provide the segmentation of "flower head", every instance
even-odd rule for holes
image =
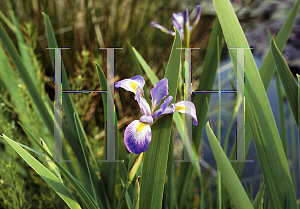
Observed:
[[[191,25],[190,27],[189,18],[189,14],[187,8],[184,13],[184,14],[181,12],[172,14],[172,19],[173,25],[179,32],[183,41],[184,37],[184,28],[187,28],[190,33],[195,27],[198,23],[200,19],[201,11],[201,6],[199,5],[197,5],[197,14],[192,27]],[[155,21],[153,21],[152,23],[151,21],[151,26],[159,29],[164,32],[172,35],[175,36],[175,32],[171,30],[169,31],[164,27],[160,25]]]
[[[156,83],[154,87],[150,92],[152,99],[151,98],[152,107],[151,109],[146,99],[142,96],[143,91],[143,87],[145,83],[143,77],[138,75],[132,78],[119,81],[115,83],[115,87],[120,87],[135,94],[135,99],[138,103],[141,110],[143,114],[140,118],[140,120],[135,120],[128,125],[125,130],[124,137],[124,141],[127,148],[130,152],[137,154],[144,152],[148,149],[150,141],[152,136],[150,124],[152,124],[161,116],[167,114],[172,114],[177,111],[183,113],[189,114],[193,119],[193,124],[198,125],[196,114],[196,110],[194,104],[188,101],[182,101],[168,106],[173,98],[172,96],[167,97],[168,93],[168,81],[166,77]],[[162,104],[160,105],[160,109],[156,110],[157,107],[161,102],[164,98],[166,98]]]

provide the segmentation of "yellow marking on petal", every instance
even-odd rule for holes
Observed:
[[[184,111],[186,108],[183,106],[176,106],[175,109],[175,111]]]
[[[135,95],[136,93],[137,84],[133,82],[131,82],[131,87],[134,91]]]
[[[148,124],[141,122],[140,121],[137,125],[137,134],[144,129],[144,127]]]

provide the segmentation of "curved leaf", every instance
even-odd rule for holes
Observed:
[[[52,187],[55,191],[65,202],[71,209],[79,209],[81,208],[73,196],[70,192],[65,186],[56,176],[37,160],[14,141],[7,137],[7,136],[3,135],[3,137],[12,147],[35,171]]]
[[[297,206],[296,198],[294,188],[289,171],[289,169],[275,121],[263,84],[252,55],[250,49],[246,49],[245,52],[245,109],[247,117],[245,122],[250,124],[251,129],[265,181],[266,186],[271,203],[273,209],[279,208],[280,209],[285,207],[287,195],[290,195],[290,204],[292,208],[296,208]],[[221,25],[226,42],[228,47],[238,47],[249,48],[248,43],[229,0],[213,0]],[[236,60],[236,51],[229,49],[232,60]]]
[[[207,122],[206,127],[206,131],[212,150],[219,169],[221,171],[222,177],[222,182],[226,187],[229,194],[236,208],[243,209],[253,208],[253,207],[240,181],[229,161],[212,130],[210,126],[209,127],[209,122]]]
[[[298,115],[297,111],[298,107],[297,95],[298,91],[298,87],[296,82],[289,68],[282,55],[275,42],[274,38],[272,38],[271,43],[271,49],[273,58],[276,65],[277,70],[280,76],[281,81],[283,85],[287,98],[296,122],[298,125]]]

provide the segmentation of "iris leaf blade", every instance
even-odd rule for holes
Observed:
[[[52,155],[42,146],[40,141],[29,133],[27,129],[23,125],[19,123],[19,124],[27,134],[28,136],[32,138],[34,142],[38,145],[39,148],[43,150],[44,155],[48,157],[52,162],[53,163],[57,166],[59,170],[66,178],[74,188],[78,194],[81,199],[85,204],[88,208],[94,208],[96,209],[96,205],[95,201],[88,192],[78,180],[77,178],[76,178],[63,167],[59,162],[55,161]]]
[[[297,16],[299,9],[300,0],[297,0],[294,5],[289,14],[289,15],[284,24],[281,28],[278,34],[275,39],[275,41],[280,52],[282,51],[290,35],[293,26]],[[272,54],[270,49],[264,59],[259,71],[262,81],[266,90],[268,87],[275,69],[275,64],[273,60],[272,59]]]
[[[146,62],[143,58],[133,46],[132,49],[137,59],[141,65],[146,74],[150,80],[150,82],[152,83],[153,87],[155,83],[159,81],[159,79],[157,77]]]
[[[152,126],[152,141],[151,141],[148,149],[145,153],[143,168],[143,175],[141,179],[140,202],[140,209],[149,208],[153,208],[157,209],[162,207],[163,190],[164,186],[167,165],[169,146],[171,130],[172,120],[172,115],[167,115],[157,121],[157,123]],[[173,96],[173,103],[175,100],[176,96],[179,73],[181,50],[176,48],[181,48],[181,39],[178,31],[175,29],[176,34],[173,46],[166,71],[165,76],[168,80],[169,91],[169,95]]]
[[[296,123],[297,125],[298,123],[298,115],[297,111],[298,107],[297,99],[298,87],[296,82],[289,68],[282,55],[275,42],[274,38],[272,38],[271,43],[271,49],[273,58],[282,83],[289,103],[291,109],[295,119]]]
[[[71,96],[68,92],[67,94],[63,94],[62,101],[63,99],[63,108],[70,131],[73,135],[74,138],[69,137],[72,135],[65,135],[67,140],[72,148],[78,161],[78,164],[81,178],[84,186],[86,186],[90,184],[89,176],[87,170],[87,165],[84,159],[84,155],[81,148],[77,135],[77,131],[73,115],[75,111],[77,116],[78,114]],[[44,17],[48,47],[51,48],[58,48],[54,33],[49,17],[44,13],[42,13]],[[68,82],[66,71],[62,61],[62,90],[71,90]],[[100,205],[103,204],[105,208],[110,208],[105,199],[106,191],[102,189],[97,189],[97,196],[100,201]],[[95,172],[92,172],[93,183],[94,182],[98,188],[103,188],[103,182],[96,176]],[[81,137],[83,145],[85,143],[83,139],[87,140],[87,137],[85,133],[81,123],[79,123],[79,133]],[[54,70],[54,50],[50,50],[51,62]],[[92,188],[89,186],[85,188],[91,194],[93,194]],[[83,151],[87,153],[86,146]]]
[[[253,208],[253,207],[240,181],[229,161],[220,145],[218,140],[214,134],[210,126],[209,127],[209,122],[207,122],[206,127],[206,131],[211,147],[219,169],[222,175],[222,182],[226,187],[229,194],[236,208],[244,209],[248,209]]]
[[[219,47],[220,51],[222,46],[223,40],[223,35],[220,23],[217,17],[216,17],[213,28],[209,43],[206,54],[204,60],[203,70],[200,79],[199,84],[196,90],[212,90],[215,79],[216,74],[218,65],[218,58],[215,54]],[[210,101],[211,93],[196,93],[193,102],[196,109],[196,113],[198,121],[198,126],[193,128],[192,135],[196,150],[199,152],[201,143],[204,126],[205,125],[208,108],[206,100]],[[191,178],[193,170],[192,166],[188,163],[184,163],[180,165],[180,170],[176,187],[176,191],[185,191],[189,181],[191,181]],[[184,197],[178,192],[177,197],[178,202],[181,202]],[[217,44],[217,40],[218,36],[220,38],[219,45]]]
[[[245,49],[245,90],[246,100],[245,109],[247,117],[245,123],[249,122],[260,162],[272,208],[284,208],[287,196],[290,195],[290,202],[292,209],[297,207],[296,197],[289,170],[275,121],[263,84],[252,55],[250,49]],[[230,2],[226,0],[213,0],[214,6],[215,6],[228,47],[235,47],[250,48]],[[229,50],[232,60],[236,60],[236,53],[232,52],[235,50]]]
[[[55,191],[65,202],[70,208],[74,209],[79,208],[77,209],[81,208],[80,206],[68,189],[67,189],[63,183],[61,183],[57,177],[43,165],[31,155],[21,147],[14,141],[7,137],[7,136],[3,135],[3,137],[11,146],[28,164],[46,181]]]

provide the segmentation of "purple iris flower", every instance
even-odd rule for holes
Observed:
[[[201,6],[199,5],[197,5],[197,14],[192,27],[191,25],[190,27],[189,20],[189,14],[187,8],[184,13],[184,14],[181,12],[177,13],[173,13],[172,16],[173,25],[179,32],[181,36],[182,41],[184,37],[184,29],[186,26],[189,30],[190,33],[195,27],[198,23],[200,19],[201,11]],[[153,21],[152,23],[151,21],[151,26],[159,29],[164,32],[172,35],[175,36],[175,32],[172,30],[169,31],[164,27],[160,25],[155,21]]]
[[[154,87],[150,92],[152,98],[151,102],[153,107],[151,108],[146,100],[143,96],[143,87],[145,82],[142,76],[138,75],[132,78],[122,80],[115,83],[115,87],[119,88],[120,87],[135,94],[135,99],[138,103],[141,110],[143,114],[139,120],[135,120],[128,125],[125,130],[124,137],[124,141],[127,148],[130,152],[137,154],[144,152],[148,149],[150,141],[152,136],[151,129],[150,125],[154,122],[161,116],[168,114],[172,114],[177,111],[183,113],[189,114],[193,119],[193,124],[198,125],[195,106],[192,102],[188,101],[183,101],[170,105],[169,104],[173,98],[172,96],[166,97],[169,93],[168,92],[168,81],[166,77],[156,83]],[[156,109],[157,107],[164,98],[166,98],[157,111]]]

